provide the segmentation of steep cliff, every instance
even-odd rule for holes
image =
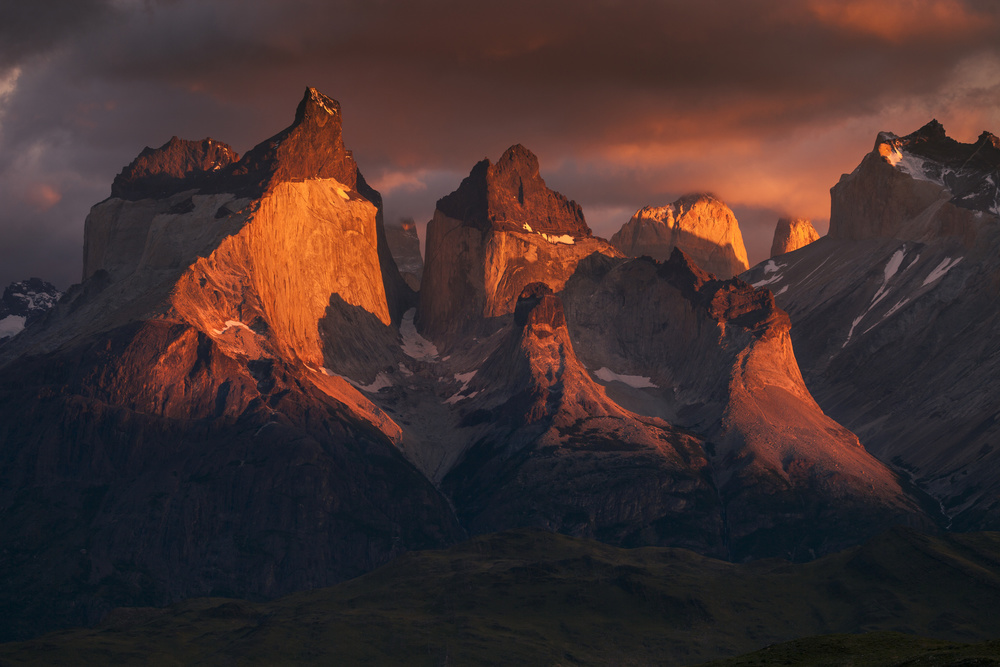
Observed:
[[[424,265],[417,228],[412,218],[400,220],[398,224],[386,225],[385,229],[389,248],[398,267],[400,274],[404,279],[409,287],[415,291],[419,290]]]
[[[630,257],[649,256],[661,261],[668,260],[674,248],[680,248],[702,269],[723,279],[728,279],[746,270],[749,266],[743,239],[735,216],[725,204],[709,194],[693,194],[681,198],[667,206],[641,208],[611,239],[611,244],[624,255]]]
[[[538,527],[624,546],[655,545],[683,546],[717,556],[726,556],[722,512],[702,443],[696,436],[676,430],[661,419],[640,417],[612,402],[576,358],[560,300],[544,283],[532,283],[523,290],[516,304],[513,321],[500,333],[501,340],[463,391],[469,398],[461,403],[467,415],[461,426],[468,441],[474,442],[441,485],[453,498],[460,516],[472,532],[487,532],[522,526]]]
[[[331,583],[367,571],[407,549],[446,546],[463,534],[446,499],[400,453],[401,428],[352,384],[375,376],[374,369],[401,357],[386,274],[399,272],[384,260],[380,213],[342,141],[339,105],[310,88],[298,108],[293,125],[227,166],[219,156],[235,156],[216,142],[172,141],[160,149],[146,151],[116,179],[115,196],[95,206],[86,224],[85,278],[37,326],[0,348],[0,512],[12,518],[0,527],[6,583],[0,601],[3,617],[18,620],[4,628],[5,639],[68,623],[93,622],[114,605],[159,605],[195,595],[271,596]]]
[[[810,220],[803,218],[780,218],[777,223],[774,234],[770,256],[775,257],[801,248],[817,240],[820,236],[813,226]]]
[[[831,190],[831,216],[829,237],[836,240],[856,240],[876,238],[895,238],[920,242],[947,236],[956,237],[968,247],[974,245],[985,218],[1000,216],[1000,181],[995,174],[1000,160],[1000,139],[985,131],[974,144],[963,144],[948,137],[939,122],[932,121],[909,136],[899,137],[889,132],[879,132],[874,148],[851,174],[845,174]]]
[[[605,379],[616,402],[639,413],[659,417],[702,436],[724,508],[730,556],[737,559],[768,554],[801,559],[842,548],[899,521],[928,525],[923,514],[900,486],[894,473],[865,451],[853,434],[825,415],[812,398],[801,377],[792,348],[788,316],[776,306],[770,292],[756,289],[736,279],[721,281],[702,271],[677,249],[663,265],[645,259],[626,261],[594,257],[582,264],[563,292],[569,329],[582,362]]]
[[[1000,528],[998,435],[1000,351],[996,302],[1000,280],[1000,218],[997,207],[997,173],[1000,157],[996,138],[985,131],[974,144],[962,144],[947,137],[939,124],[932,122],[904,138],[883,131],[857,169],[834,186],[830,235],[788,257],[771,260],[751,269],[746,279],[772,290],[793,321],[792,338],[808,386],[823,409],[855,432],[872,452],[910,476],[939,501],[952,526],[963,529]]]

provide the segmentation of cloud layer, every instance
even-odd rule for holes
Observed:
[[[686,191],[711,190],[735,208],[753,261],[763,259],[778,214],[810,215],[822,232],[829,209],[828,189],[869,150],[879,129],[908,133],[936,116],[957,139],[971,141],[982,129],[1000,130],[1000,8],[987,0],[705,0],[599,0],[587,3],[545,0],[470,3],[466,0],[367,1],[273,0],[51,0],[45,3],[7,3],[0,14],[0,285],[35,274],[65,286],[79,278],[83,220],[90,206],[108,195],[112,176],[146,145],[160,145],[174,134],[196,140],[209,135],[244,151],[289,123],[303,87],[313,84],[342,102],[346,138],[367,176],[385,190],[388,217],[430,218],[435,200],[451,191],[479,158],[496,158],[512,143],[523,143],[538,154],[548,184],[581,203],[596,232],[610,236],[639,206],[667,203]]]

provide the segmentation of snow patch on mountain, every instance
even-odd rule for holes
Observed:
[[[618,381],[634,388],[659,388],[657,384],[652,383],[650,377],[617,374],[606,367],[603,367],[593,373],[595,377],[605,382],[609,382]]]
[[[414,321],[416,309],[412,308],[404,313],[400,326],[401,346],[403,352],[411,358],[422,361],[437,361],[439,353],[435,345],[421,336],[416,329]]]
[[[965,258],[961,257],[953,260],[949,257],[947,257],[924,279],[922,286],[926,286],[933,283],[941,278],[952,268],[962,261]]]
[[[880,301],[888,292],[888,285],[890,280],[895,276],[899,269],[905,256],[905,246],[896,251],[887,263],[884,269],[884,280],[882,285],[876,293],[872,300],[868,310]]]
[[[851,341],[854,331],[860,322],[870,313],[872,309],[889,294],[889,283],[898,272],[906,255],[906,245],[896,250],[883,269],[883,283],[876,292],[867,308],[863,313],[853,320],[846,339],[842,345],[842,350]],[[877,322],[862,333],[867,333],[889,316],[894,313],[905,303],[905,299],[890,310]],[[908,263],[907,268],[914,265],[916,261]]]
[[[26,318],[22,316],[10,315],[0,320],[0,338],[3,338],[15,335],[24,329]]]
[[[235,327],[238,328],[242,328],[253,333],[252,329],[246,324],[240,321],[232,320],[227,320],[222,329],[213,329],[212,332],[216,335],[221,335],[225,333],[229,330]]]
[[[782,269],[786,268],[787,264],[778,265],[774,260],[768,260],[768,261],[763,270],[765,276],[773,273],[774,275],[770,277],[752,284],[752,286],[756,288],[766,286],[777,282],[782,279],[782,275],[778,272]]]

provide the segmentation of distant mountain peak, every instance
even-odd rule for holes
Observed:
[[[646,255],[661,261],[667,260],[675,248],[681,248],[702,268],[722,278],[729,278],[746,270],[749,265],[741,232],[735,216],[729,207],[713,194],[700,192],[684,195],[666,206],[647,206],[638,210],[611,239],[611,244],[626,256],[636,257]]]
[[[474,226],[485,232],[491,229],[501,231],[518,231],[529,229],[537,233],[589,238],[592,234],[579,205],[547,187],[540,174],[538,158],[520,143],[507,148],[495,165],[485,159],[476,164],[457,190],[438,201],[437,208],[450,218],[464,221],[469,226]]]
[[[296,110],[295,121],[297,125],[307,121],[308,117],[315,114],[319,115],[324,114],[328,116],[339,116],[341,111],[340,103],[332,98],[322,93],[313,87],[308,87],[304,96],[300,102]]]
[[[817,240],[820,236],[808,218],[801,218],[781,217],[778,221],[775,229],[770,256],[773,257],[797,250]]]
[[[995,176],[1000,166],[1000,140],[988,132],[983,132],[975,143],[963,143],[948,137],[940,122],[932,120],[916,131],[903,137],[884,131],[878,134],[873,150],[851,174],[845,174],[831,192],[832,198],[830,234],[832,239],[895,238],[926,240],[943,236],[960,237],[972,245],[983,224],[977,216],[981,214],[1000,216],[1000,184]],[[922,214],[941,199],[946,199],[949,205],[928,216]]]
[[[202,187],[209,181],[238,160],[238,154],[227,144],[208,138],[198,141],[184,140],[175,136],[157,149],[147,147],[115,177],[112,186],[112,197],[130,200],[162,197],[186,189],[196,189]]]

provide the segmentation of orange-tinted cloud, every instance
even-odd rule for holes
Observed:
[[[29,186],[24,192],[24,200],[38,211],[47,211],[57,204],[62,200],[62,194],[49,184],[40,183],[36,183]]]
[[[955,137],[968,142],[983,129],[1000,130],[1000,5],[994,0],[662,0],[508,0],[502,3],[461,0],[246,0],[113,2],[52,0],[72,11],[86,6],[90,20],[50,26],[40,3],[19,3],[16,27],[0,26],[0,68],[21,67],[15,94],[7,96],[0,146],[0,196],[23,205],[0,210],[0,232],[33,215],[67,229],[77,256],[88,206],[108,195],[111,178],[145,146],[159,146],[173,135],[224,140],[241,152],[287,125],[305,85],[316,86],[342,102],[346,141],[369,180],[384,191],[388,218],[429,219],[436,199],[452,191],[479,158],[496,158],[511,144],[522,143],[538,154],[546,181],[584,206],[589,219],[606,234],[641,205],[666,203],[687,190],[713,190],[733,206],[758,212],[760,220],[778,212],[822,218],[828,214],[829,188],[869,150],[879,129],[907,133],[936,116]],[[63,199],[42,214],[21,199],[24,190],[7,183],[13,173],[17,182],[50,183]],[[15,243],[8,233],[0,244],[0,271],[33,253],[38,234],[25,234]],[[747,233],[764,234],[769,248],[771,230],[762,222]],[[36,161],[23,159],[41,145]]]
[[[913,38],[947,38],[962,37],[987,31],[996,26],[995,16],[978,11],[961,0],[810,0],[809,8],[820,21],[844,30],[874,37],[896,43]]]

